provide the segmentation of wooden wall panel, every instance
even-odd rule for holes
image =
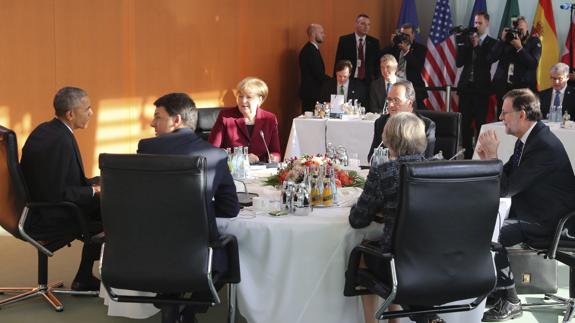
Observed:
[[[0,45],[0,71],[4,77],[0,85],[0,123],[16,129],[21,146],[29,132],[39,123],[50,119],[53,114],[51,102],[55,91],[63,85],[77,85],[89,92],[95,113],[88,129],[76,132],[89,175],[97,174],[97,155],[102,152],[135,152],[138,139],[154,135],[149,125],[153,111],[153,101],[162,94],[177,91],[190,93],[199,106],[231,106],[235,104],[233,89],[244,76],[256,76],[265,80],[270,88],[270,94],[263,107],[279,115],[282,142],[286,143],[292,118],[300,112],[298,93],[299,75],[297,59],[300,49],[306,41],[305,29],[310,22],[324,24],[327,37],[321,48],[328,74],[332,73],[338,36],[353,32],[354,18],[361,11],[371,16],[372,27],[370,34],[379,38],[384,46],[395,27],[401,0],[360,0],[356,1],[314,0],[271,1],[261,0],[164,0],[0,0],[0,35],[4,41]]]

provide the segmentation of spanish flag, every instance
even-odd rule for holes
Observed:
[[[556,29],[553,13],[553,9],[551,4],[551,0],[539,0],[533,21],[532,34],[539,37],[542,45],[542,52],[537,71],[538,90],[542,90],[551,87],[551,82],[549,76],[549,71],[551,67],[559,61],[559,52]]]

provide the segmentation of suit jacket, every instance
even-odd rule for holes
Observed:
[[[571,116],[571,120],[575,120],[575,89],[567,84],[564,95],[562,103],[562,113],[566,112]],[[543,91],[538,94],[540,101],[541,111],[544,119],[546,117],[550,110],[552,103],[551,101],[553,96],[553,88],[550,88]]]
[[[320,94],[322,83],[330,78],[325,73],[325,66],[319,49],[315,47],[315,45],[308,41],[301,50],[299,56],[299,63],[301,79],[299,94],[301,99],[312,102],[320,101]]]
[[[147,154],[192,155],[206,157],[207,163],[207,192],[206,196],[208,200],[208,219],[211,241],[216,241],[218,237],[218,232],[215,217],[229,218],[237,216],[239,209],[238,199],[234,182],[227,165],[227,154],[222,150],[214,147],[199,137],[189,128],[182,128],[170,133],[151,138],[143,139],[138,142],[138,154]]]
[[[561,141],[550,131],[549,127],[538,121],[532,130],[525,143],[519,166],[515,169],[509,161],[504,165],[500,184],[502,197],[511,197],[512,201],[509,217],[517,219],[522,223],[521,228],[527,240],[548,239],[553,235],[559,220],[569,212],[575,210],[575,178],[570,161]]]
[[[249,152],[258,156],[261,161],[268,161],[268,155],[266,149],[266,144],[269,149],[270,153],[280,160],[281,152],[278,130],[278,122],[276,116],[272,113],[259,108],[257,110],[252,134],[250,135],[243,116],[237,107],[232,109],[222,109],[212,129],[208,140],[213,146],[221,148],[231,148],[239,146],[248,146]],[[264,132],[265,144],[260,134],[260,130]]]
[[[435,141],[436,141],[435,134],[436,125],[432,120],[419,114],[416,110],[412,112],[424,122],[426,135],[427,139],[427,145],[424,154],[425,158],[429,158],[434,155]],[[385,125],[390,117],[389,113],[381,116],[374,122],[374,135],[368,155],[368,160],[370,160],[372,155],[374,151],[382,142],[382,135]],[[382,147],[386,147],[382,143]]]
[[[366,34],[365,39],[365,81],[366,85],[379,76],[379,61],[378,63],[380,46],[379,40]],[[351,78],[354,77],[357,66],[357,47],[355,33],[350,34],[339,37],[334,66],[340,60],[350,60],[353,66],[351,73]],[[335,78],[335,67],[333,75]]]
[[[81,155],[75,138],[72,132],[60,119],[54,118],[53,120],[41,124],[35,128],[27,139],[22,151],[21,165],[24,177],[30,192],[31,199],[35,202],[53,202],[68,201],[77,204],[85,215],[99,217],[99,196],[94,196],[90,181],[85,176]],[[80,228],[75,217],[58,210],[49,211],[44,209],[40,216],[34,216],[30,222],[32,232],[49,236],[59,234],[67,235],[80,233]]]
[[[369,96],[369,105],[367,108],[367,112],[380,113],[382,112],[386,102],[385,101],[387,97],[387,90],[384,78],[379,78],[371,83],[370,87]],[[396,82],[404,80],[404,79],[397,77]]]
[[[458,84],[459,91],[469,88],[474,90],[474,92],[480,91],[488,95],[491,91],[491,76],[490,72],[493,61],[491,60],[491,50],[497,41],[490,36],[486,36],[482,43],[476,47],[472,47],[469,38],[467,37],[460,42],[458,42],[456,63],[457,67],[463,67]],[[470,76],[473,71],[473,82],[470,81]],[[475,61],[473,58],[475,55]]]
[[[411,82],[416,89],[416,93],[417,99],[422,100],[428,97],[427,91],[420,89],[426,86],[421,73],[424,66],[427,49],[424,45],[415,42],[412,43],[409,52],[405,55],[406,63],[406,79]],[[394,56],[399,63],[400,50],[397,46],[391,45],[382,50],[380,57],[386,54],[390,54]]]
[[[349,83],[348,92],[346,101],[353,100],[357,99],[367,110],[367,91],[365,85],[361,81],[354,79],[349,78]],[[338,94],[337,79],[331,79],[323,83],[320,97],[322,102],[330,102],[332,94]]]
[[[514,63],[514,73],[510,80],[511,82],[511,88],[529,88],[535,92],[537,91],[536,86],[536,72],[541,54],[541,43],[538,37],[529,36],[519,53],[512,45],[500,40],[497,41],[492,48],[488,61],[499,61],[493,80],[493,84],[496,89],[502,89],[507,87],[508,70],[510,63]]]

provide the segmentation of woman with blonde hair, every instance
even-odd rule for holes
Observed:
[[[236,95],[237,103],[237,107],[233,109],[225,109],[220,112],[216,121],[211,131],[208,141],[217,147],[224,148],[231,148],[241,146],[248,147],[250,164],[261,161],[266,162],[278,162],[281,158],[281,154],[278,129],[278,124],[276,116],[272,113],[262,109],[261,106],[265,100],[268,94],[268,88],[265,82],[260,79],[253,77],[248,77],[239,82]],[[269,149],[269,157],[267,152],[266,145]]]

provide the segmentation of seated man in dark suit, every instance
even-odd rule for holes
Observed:
[[[90,99],[84,90],[72,87],[66,87],[59,90],[54,98],[55,118],[36,127],[27,139],[22,151],[21,166],[33,202],[55,202],[66,201],[74,203],[81,209],[82,213],[94,234],[102,231],[101,219],[99,211],[99,197],[100,187],[96,179],[88,180],[85,175],[81,155],[74,134],[74,130],[87,128],[92,112]],[[81,236],[81,229],[75,217],[60,210],[52,210],[33,215],[30,225],[30,231],[32,236],[37,239],[60,237],[64,240],[72,241]],[[99,290],[100,284],[99,280],[92,275],[92,268],[95,260],[99,259],[100,253],[100,244],[84,244],[80,266],[72,284],[72,289],[78,291]]]
[[[370,160],[375,149],[379,146],[383,146],[382,141],[382,135],[385,125],[390,117],[400,112],[411,112],[415,114],[424,122],[427,141],[427,146],[424,155],[427,158],[432,157],[434,152],[435,142],[435,131],[436,127],[433,121],[420,115],[412,108],[415,101],[415,91],[411,81],[403,80],[393,84],[387,97],[387,105],[389,113],[382,115],[375,121],[374,128],[374,135],[368,155],[368,160]]]
[[[552,81],[552,87],[540,92],[539,95],[542,117],[547,118],[551,106],[562,106],[562,115],[566,112],[571,116],[571,120],[575,120],[575,89],[567,84],[569,79],[569,66],[564,63],[556,63],[550,70],[550,77]]]
[[[575,209],[575,176],[567,154],[560,140],[540,121],[541,115],[538,98],[528,89],[516,89],[508,92],[503,99],[502,113],[499,117],[503,122],[507,134],[517,137],[514,153],[508,162],[504,165],[500,183],[502,197],[511,197],[512,203],[509,216],[500,229],[499,241],[505,248],[522,242],[550,242],[560,219]],[[515,289],[514,281],[506,251],[504,250],[496,252],[495,261],[498,277],[495,295],[498,300],[492,309],[484,313],[483,321],[495,322],[508,320],[522,315],[521,304]],[[500,141],[492,129],[480,135],[476,151],[481,159],[497,159],[497,149]]]
[[[355,79],[351,79],[350,75],[352,68],[351,62],[347,60],[341,60],[336,63],[335,68],[336,79],[331,79],[323,83],[320,97],[322,102],[330,102],[332,94],[344,95],[345,102],[356,99],[360,102],[362,106],[367,107],[367,90],[363,83]]]
[[[154,102],[156,108],[151,126],[155,129],[156,137],[140,140],[137,153],[184,155],[199,155],[207,158],[207,188],[209,235],[211,242],[216,242],[219,238],[215,217],[227,218],[236,217],[239,211],[239,205],[234,182],[227,165],[227,156],[225,151],[214,147],[209,143],[198,137],[194,132],[197,122],[197,112],[194,101],[185,93],[173,93],[162,96]],[[227,258],[225,250],[214,248],[212,272],[225,272],[227,268]],[[189,306],[184,311],[184,322],[195,322],[195,313],[207,310],[206,309]]]
[[[396,76],[396,73],[398,65],[397,60],[390,54],[384,54],[380,59],[380,70],[382,77],[372,82],[370,87],[369,96],[370,103],[367,111],[374,113],[386,113],[386,99],[392,85],[398,81],[405,80]]]

